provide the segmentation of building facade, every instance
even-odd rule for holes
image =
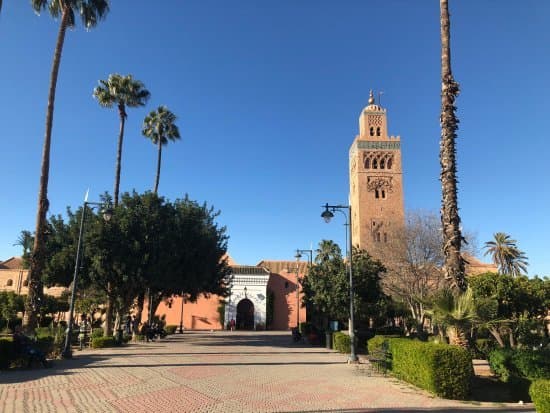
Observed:
[[[361,113],[359,119],[359,134],[355,137],[349,152],[350,196],[350,204],[352,208],[352,241],[354,246],[371,251],[375,251],[383,244],[390,242],[394,233],[404,225],[404,209],[403,178],[401,156],[401,140],[399,136],[388,136],[387,116],[386,109],[375,103],[374,97],[371,90],[368,104]]]

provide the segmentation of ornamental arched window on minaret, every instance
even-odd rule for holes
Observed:
[[[370,91],[368,104],[362,111],[359,117],[359,134],[355,138],[350,148],[350,204],[353,211],[352,234],[353,245],[375,254],[377,244],[391,242],[393,234],[404,225],[404,202],[400,136],[388,136],[386,109],[375,102],[374,93]],[[354,163],[356,168],[351,168]]]

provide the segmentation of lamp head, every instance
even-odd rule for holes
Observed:
[[[103,218],[105,222],[109,222],[111,219],[113,215],[113,210],[110,206],[106,206],[108,207],[103,208],[102,212]]]
[[[296,253],[294,257],[298,260],[302,257],[302,256],[299,250],[297,248]]]
[[[325,205],[325,210],[321,215],[322,219],[323,218],[326,223],[329,223],[334,216],[334,215],[329,209],[328,204]]]

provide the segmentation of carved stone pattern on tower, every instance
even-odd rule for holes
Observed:
[[[398,141],[393,142],[383,141],[358,141],[356,142],[358,149],[373,149],[396,150],[400,150],[400,142]]]
[[[372,115],[370,116],[369,117],[369,126],[382,126],[382,123],[383,119],[382,115]]]
[[[394,159],[394,155],[389,152],[367,152],[363,154],[363,163],[365,169],[392,169]]]
[[[372,192],[378,189],[384,189],[388,191],[388,192],[392,192],[393,190],[392,177],[383,177],[369,176],[367,179],[367,191]]]

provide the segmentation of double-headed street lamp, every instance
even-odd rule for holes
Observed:
[[[113,212],[112,208],[110,206],[103,203],[91,202],[87,201],[87,193],[83,206],[79,232],[79,233],[73,278],[69,314],[68,329],[67,327],[64,348],[61,354],[63,358],[72,358],[71,342],[74,319],[74,307],[77,285],[79,268],[84,226],[88,207],[90,210],[96,207],[100,207],[103,217],[106,222],[112,218]]]
[[[307,253],[308,255],[308,263],[310,268],[312,264],[312,259],[313,251],[311,250],[302,250],[298,249],[297,248],[295,257],[297,262],[296,267],[296,278],[297,312],[297,327],[299,330],[299,320],[300,320],[299,316],[300,308],[299,285],[299,263],[301,256],[302,258],[302,253]]]
[[[351,217],[352,213],[351,209],[351,205],[330,205],[327,203],[322,207],[326,210],[320,215],[328,224],[334,216],[333,212],[338,211],[342,213],[346,217],[349,228],[349,238],[346,233],[347,242],[349,239],[348,248],[349,280],[350,308],[349,324],[350,346],[350,351],[349,362],[357,362],[358,359],[356,354],[355,347],[354,315],[354,309],[353,300],[354,296],[352,264],[352,236]],[[343,211],[347,210],[347,214]]]

